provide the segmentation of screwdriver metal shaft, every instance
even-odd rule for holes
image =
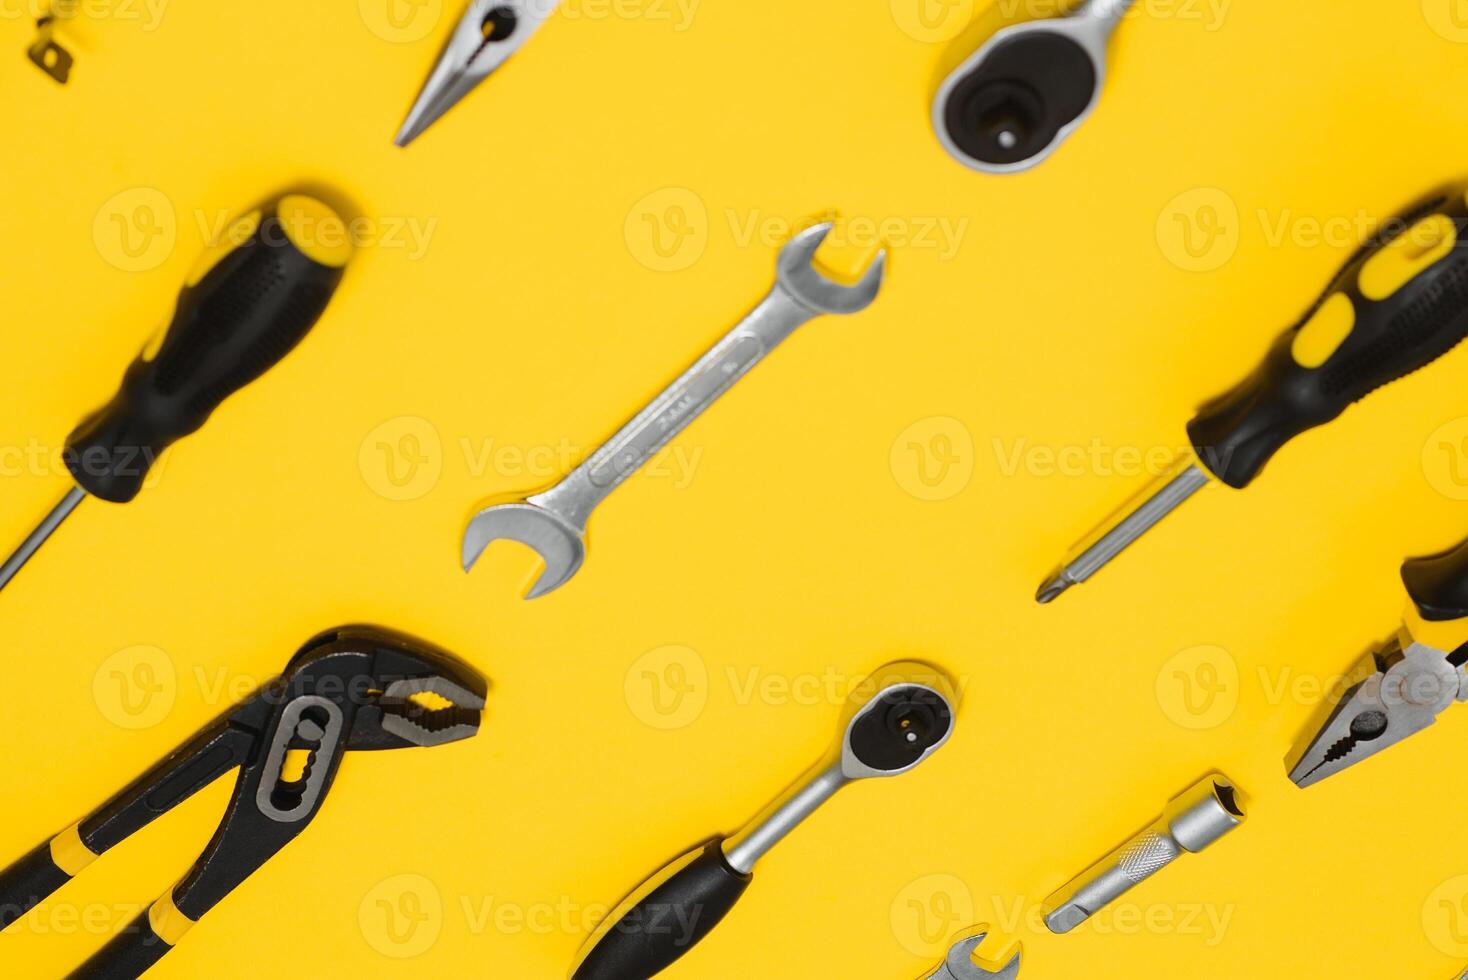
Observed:
[[[75,509],[87,495],[81,487],[73,487],[47,515],[0,568],[0,589],[1,591]]]
[[[1052,602],[1071,587],[1089,579],[1210,482],[1212,477],[1199,465],[1188,458],[1173,467],[1125,509],[1091,535],[1041,586],[1035,597],[1042,605]]]
[[[1298,436],[1331,422],[1367,396],[1434,363],[1468,338],[1468,181],[1435,192],[1406,210],[1398,221],[1384,223],[1382,232],[1360,248],[1297,322],[1278,337],[1258,366],[1235,386],[1202,406],[1186,428],[1192,451],[1132,506],[1102,525],[1040,586],[1036,599],[1049,604],[1073,586],[1090,578],[1212,480],[1240,491],[1251,485],[1274,455]]]

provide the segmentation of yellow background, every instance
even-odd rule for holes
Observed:
[[[79,56],[73,84],[59,88],[22,58],[33,27],[15,0],[0,21],[5,152],[0,264],[8,325],[0,367],[1,537],[19,539],[68,484],[22,450],[57,446],[163,320],[214,218],[291,185],[335,187],[364,214],[427,233],[426,248],[370,234],[326,319],[303,347],[168,457],[158,483],[128,509],[89,501],[0,600],[10,666],[0,784],[0,861],[64,828],[203,724],[323,627],[364,619],[419,633],[467,656],[494,681],[481,737],[442,749],[350,757],[315,824],[195,928],[156,976],[564,976],[593,916],[690,843],[735,828],[814,759],[833,735],[838,705],[809,679],[854,679],[888,660],[922,656],[962,676],[968,693],[954,742],[911,776],[848,790],[767,858],[738,911],[668,977],[916,976],[971,921],[1012,928],[1025,945],[1024,978],[1447,977],[1468,962],[1468,784],[1458,769],[1468,709],[1358,770],[1303,793],[1287,781],[1281,760],[1331,680],[1400,620],[1399,561],[1455,545],[1468,527],[1468,349],[1291,446],[1246,495],[1212,489],[1103,577],[1043,610],[1029,596],[1062,551],[1147,478],[1111,452],[1178,446],[1193,406],[1232,383],[1303,309],[1354,244],[1359,215],[1383,216],[1468,167],[1468,12],[1442,0],[1269,3],[1145,0],[1117,37],[1108,92],[1095,118],[1038,171],[1002,179],[968,172],[942,154],[927,124],[930,92],[971,3],[867,2],[573,0],[511,64],[406,153],[390,143],[461,7],[429,0],[394,28],[380,0],[328,3],[101,4],[63,35]],[[554,475],[485,449],[592,448],[757,300],[770,281],[780,227],[833,209],[906,238],[878,304],[858,318],[814,322],[677,442],[663,474],[642,473],[595,515],[589,564],[565,589],[528,605],[516,597],[534,559],[503,545],[467,577],[457,567],[459,534],[478,501]],[[7,976],[58,977],[179,877],[210,835],[230,788],[224,781],[111,854],[0,939]],[[1073,936],[1038,929],[1034,905],[1216,766],[1250,794],[1250,823],[1203,856],[1182,861]],[[683,701],[653,701],[648,675],[682,683]],[[830,261],[861,262],[859,242]]]

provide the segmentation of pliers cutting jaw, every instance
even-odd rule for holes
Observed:
[[[1414,639],[1408,629],[1404,629],[1379,650],[1362,659],[1352,676],[1361,677],[1331,711],[1317,733],[1297,746],[1289,759],[1291,780],[1301,787],[1308,787],[1385,750],[1430,726],[1441,712],[1468,695],[1468,678],[1463,669],[1468,649],[1450,654]]]
[[[395,144],[405,148],[517,52],[554,11],[560,0],[472,0],[396,138]]]
[[[481,676],[449,654],[414,639],[370,627],[350,627],[319,635],[293,657],[285,672],[230,710],[78,824],[0,873],[0,925],[7,925],[83,870],[91,861],[236,767],[238,778],[219,828],[189,872],[138,920],[99,951],[80,972],[80,976],[137,977],[163,957],[200,918],[305,829],[319,811],[346,752],[440,745],[472,736],[478,731],[487,685]]]

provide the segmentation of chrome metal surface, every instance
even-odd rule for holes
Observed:
[[[471,519],[462,540],[461,562],[467,572],[491,542],[502,539],[518,541],[537,551],[545,567],[524,597],[541,597],[564,584],[579,570],[586,556],[585,526],[595,508],[620,485],[712,405],[797,328],[821,314],[852,314],[865,308],[878,296],[885,274],[885,250],[879,254],[857,283],[848,286],[828,279],[816,269],[813,258],[832,227],[828,222],[805,230],[785,246],[778,259],[776,284],[763,301],[742,321],[575,470],[548,491],[491,504]]]
[[[1130,505],[1096,530],[1046,581],[1037,592],[1036,598],[1042,605],[1052,602],[1074,585],[1087,581],[1211,481],[1210,475],[1198,464],[1186,459],[1158,480]]]
[[[73,487],[47,515],[0,568],[0,589],[4,588],[75,509],[88,494],[79,487]]]
[[[973,54],[948,75],[935,96],[932,109],[932,127],[944,150],[957,161],[974,170],[996,174],[1015,173],[1031,169],[1052,155],[1093,113],[1104,87],[1107,71],[1107,51],[1112,35],[1136,0],[1089,0],[1065,16],[1029,21],[1005,27],[992,36]],[[960,84],[1001,46],[1024,36],[1045,33],[1063,35],[1076,42],[1092,61],[1095,71],[1095,87],[1088,105],[1074,120],[1059,129],[1053,140],[1033,156],[1011,163],[996,163],[979,159],[964,151],[950,136],[945,119],[949,101]]]
[[[723,848],[726,860],[731,868],[742,873],[752,873],[755,863],[840,789],[858,780],[887,777],[910,771],[936,751],[951,738],[957,707],[952,695],[938,686],[894,680],[874,688],[870,697],[846,719],[839,742],[824,759],[741,830],[724,841]],[[890,770],[875,769],[861,762],[852,747],[853,730],[869,714],[883,707],[885,697],[908,690],[938,697],[948,710],[946,730],[938,733],[913,764]],[[872,677],[882,677],[881,670]],[[902,665],[889,665],[888,670]]]
[[[406,147],[515,54],[557,9],[560,0],[472,0],[395,139],[397,146]]]
[[[1004,967],[997,972],[982,968],[973,960],[973,955],[988,935],[987,930],[980,930],[959,938],[950,949],[943,963],[933,972],[924,975],[920,980],[1016,980],[1020,971],[1021,954],[1017,952]]]
[[[1056,934],[1068,933],[1136,885],[1160,871],[1183,854],[1200,852],[1242,824],[1245,817],[1236,789],[1224,776],[1215,773],[1208,776],[1171,801],[1155,822],[1046,899],[1043,907],[1047,929]]]
[[[1364,679],[1350,688],[1315,734],[1296,746],[1289,759],[1290,777],[1302,789],[1331,777],[1429,727],[1446,708],[1468,698],[1468,673],[1448,661],[1446,652],[1413,640],[1405,631],[1357,665],[1356,672],[1367,673]]]

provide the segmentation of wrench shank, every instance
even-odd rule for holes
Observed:
[[[583,531],[592,512],[614,490],[687,427],[787,337],[819,314],[798,303],[778,283],[755,309],[583,463],[550,490],[529,499],[530,503],[549,509]]]

